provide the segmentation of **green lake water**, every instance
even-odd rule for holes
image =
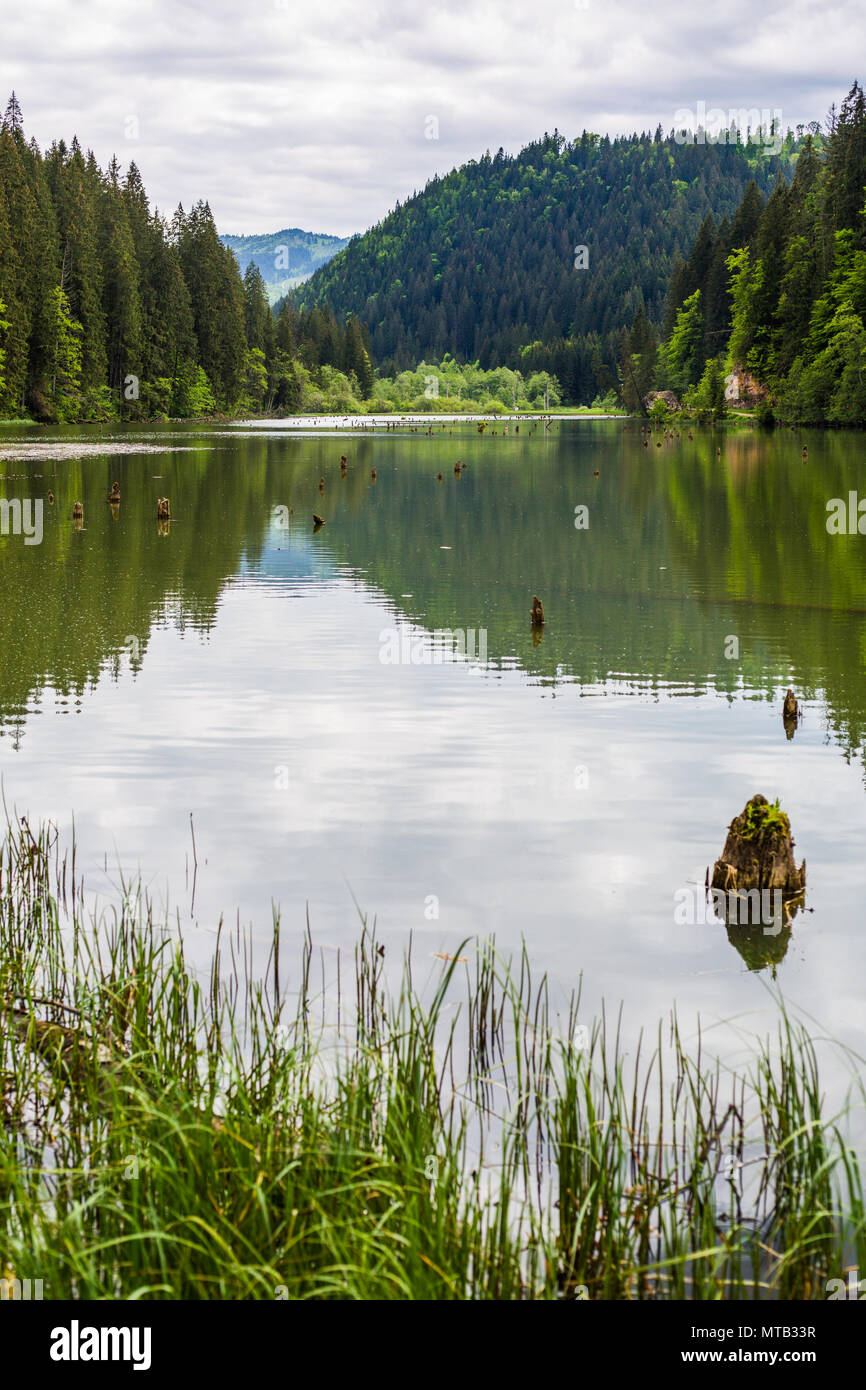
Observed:
[[[0,497],[43,500],[42,543],[0,537],[0,768],[7,808],[75,830],[87,887],[106,902],[139,873],[158,910],[180,915],[190,954],[208,960],[220,914],[270,942],[272,903],[279,903],[287,962],[309,919],[316,943],[350,949],[366,912],[396,964],[407,944],[432,970],[468,936],[493,934],[506,953],[526,942],[535,968],[549,972],[559,998],[582,980],[586,1013],[622,1002],[629,1029],[655,1024],[675,1003],[684,1022],[725,1020],[725,1047],[773,1019],[772,982],[823,1031],[866,1053],[863,865],[866,840],[866,536],[827,534],[827,502],[861,485],[864,436],[850,433],[708,431],[644,448],[637,424],[586,420],[479,434],[474,426],[312,434],[281,426],[53,430],[7,426],[0,430]],[[757,791],[782,801],[808,869],[807,909],[780,938],[675,916],[686,889],[702,915],[705,868],[721,854],[729,821]],[[780,702],[790,684],[805,711],[793,738],[785,737]],[[541,595],[548,620],[538,642],[528,619],[533,593]],[[443,630],[468,633],[474,656],[454,651]],[[171,498],[171,525],[157,526],[156,497]],[[105,500],[115,478],[122,489],[119,509]],[[84,502],[84,527],[72,523],[73,501]],[[192,813],[198,864],[193,890]]]

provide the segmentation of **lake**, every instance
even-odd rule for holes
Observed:
[[[12,533],[0,538],[0,768],[7,807],[75,833],[87,887],[107,904],[138,874],[157,906],[181,921],[191,958],[207,963],[221,914],[269,944],[273,904],[279,904],[287,962],[309,923],[319,946],[350,950],[366,913],[396,967],[407,945],[432,970],[468,936],[493,934],[505,954],[526,940],[535,969],[549,973],[557,999],[582,982],[585,1014],[623,1004],[628,1036],[676,1008],[688,1034],[697,1015],[730,1057],[749,1054],[748,1034],[772,1024],[775,987],[815,1028],[866,1052],[864,943],[866,536],[828,534],[827,503],[856,489],[862,473],[862,434],[701,430],[645,448],[637,422],[585,419],[478,431],[474,423],[313,432],[271,421],[239,426],[42,429],[5,425],[0,432],[0,497],[43,500],[41,544]],[[808,870],[807,909],[780,938],[704,920],[704,872],[721,854],[728,824],[755,791],[782,802]],[[788,685],[799,695],[805,718],[788,739],[780,710]],[[541,637],[529,624],[532,594],[542,597],[547,618]],[[157,497],[171,498],[171,524],[156,523]],[[696,920],[683,923],[675,908],[692,894]],[[71,519],[75,500],[85,505],[81,529]],[[117,479],[121,504],[105,500]]]

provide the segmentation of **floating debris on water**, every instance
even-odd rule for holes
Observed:
[[[191,452],[201,449],[211,449],[210,445],[203,444],[192,446],[138,443],[123,441],[92,442],[81,440],[67,442],[50,440],[36,443],[3,444],[3,459],[73,459],[101,455],[183,452]]]

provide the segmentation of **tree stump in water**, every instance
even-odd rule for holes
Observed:
[[[802,716],[800,711],[798,702],[792,690],[788,688],[783,705],[783,723],[788,741],[792,739],[797,728],[799,720]]]
[[[722,855],[713,868],[712,887],[730,892],[780,890],[784,897],[796,897],[802,894],[806,885],[806,865],[804,860],[798,870],[793,855],[794,842],[791,834],[788,816],[780,810],[778,801],[772,806],[762,795],[758,794],[751,798],[740,815],[731,822]]]

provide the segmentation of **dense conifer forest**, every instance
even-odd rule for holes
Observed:
[[[705,219],[687,261],[674,269],[668,297],[665,334],[657,375],[660,383],[708,406],[717,398],[726,371],[735,368],[750,375],[761,413],[809,423],[849,424],[866,422],[866,385],[863,375],[866,352],[866,98],[856,81],[838,110],[831,108],[823,135],[807,135],[790,181],[779,175],[767,200],[750,184],[732,221]]]
[[[6,108],[0,132],[0,417],[56,421],[190,417],[337,405],[355,394],[370,395],[372,370],[361,326],[351,317],[338,327],[332,315],[316,312],[298,315],[288,305],[276,319],[271,311],[260,271],[251,263],[243,276],[234,255],[220,240],[209,205],[200,200],[187,213],[180,205],[170,219],[151,207],[135,163],[124,172],[113,158],[104,172],[76,140],[56,142],[44,155],[25,135],[22,111],[13,93]]]
[[[565,401],[589,403],[599,392],[617,387],[621,329],[631,327],[636,316],[661,326],[671,272],[678,256],[685,257],[706,217],[732,217],[750,182],[768,192],[780,171],[788,169],[800,142],[789,134],[776,155],[761,141],[699,145],[681,143],[658,131],[617,139],[586,132],[569,143],[557,132],[527,146],[518,155],[488,154],[436,179],[349,246],[291,295],[296,306],[327,306],[339,316],[354,312],[368,327],[374,360],[384,373],[398,372],[445,354],[489,368],[505,366],[530,372],[549,371],[557,377]]]
[[[837,112],[771,147],[760,138],[728,143],[646,135],[612,139],[588,133],[569,143],[555,132],[512,156],[489,154],[429,183],[272,308],[261,270],[251,258],[243,271],[204,200],[166,216],[150,206],[137,165],[99,167],[93,154],[60,139],[44,154],[25,134],[22,112],[13,93],[0,126],[0,417],[56,421],[177,418],[264,413],[531,408],[595,402],[638,409],[649,390],[667,387],[700,412],[724,413],[725,377],[734,368],[749,374],[763,413],[823,424],[866,421],[862,360],[866,345],[866,100],[856,82]]]

